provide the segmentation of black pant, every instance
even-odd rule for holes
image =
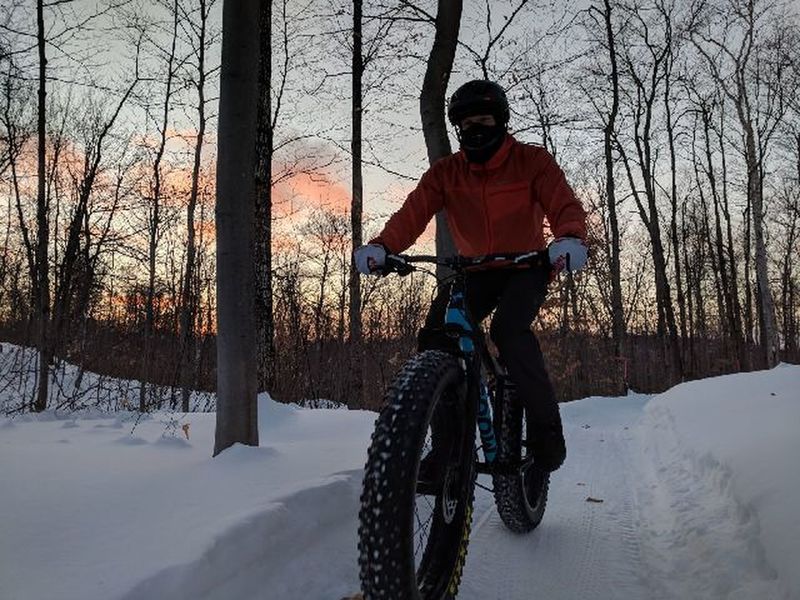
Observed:
[[[476,322],[481,322],[496,308],[490,327],[490,336],[500,352],[500,359],[507,369],[534,423],[544,425],[560,423],[558,408],[553,387],[547,373],[542,353],[537,339],[530,327],[544,301],[550,271],[536,267],[525,269],[491,269],[467,273],[465,299],[468,312]],[[441,331],[450,294],[450,285],[440,289],[432,304],[423,329],[418,333],[418,349],[441,349],[448,344]]]

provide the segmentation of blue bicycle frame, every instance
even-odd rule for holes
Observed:
[[[475,360],[474,328],[467,316],[463,290],[454,286],[445,316],[445,324],[450,327],[454,327],[460,330],[459,341],[459,348],[468,360]],[[479,390],[477,420],[485,461],[490,464],[495,461],[497,453],[497,442],[494,430],[488,387],[482,374],[480,374],[478,384]]]

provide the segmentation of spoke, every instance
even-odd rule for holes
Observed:
[[[415,557],[418,555],[420,550],[423,549],[426,544],[428,536],[426,534],[434,515],[434,508],[429,498],[425,496],[421,496],[427,506],[427,510],[428,514],[424,521],[420,517],[420,507],[416,504],[414,513],[417,526],[415,533],[416,542],[415,545]]]

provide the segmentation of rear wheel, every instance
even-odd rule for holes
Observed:
[[[377,420],[366,464],[359,517],[359,560],[364,599],[449,600],[456,597],[465,560],[471,524],[475,474],[475,417],[466,399],[464,378],[456,357],[440,351],[426,351],[411,359],[398,374],[387,391],[386,405]]]
[[[493,483],[496,506],[501,519],[510,530],[519,533],[526,533],[536,528],[542,520],[546,505],[549,486],[549,473],[534,466],[528,456],[526,446],[522,444],[531,428],[526,422],[525,413],[514,388],[509,386],[504,389],[503,397],[496,400],[503,403],[496,412],[495,427],[498,444],[496,463],[499,467],[493,475]]]

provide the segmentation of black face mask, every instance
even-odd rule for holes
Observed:
[[[506,130],[504,125],[485,125],[475,123],[465,130],[461,130],[460,135],[460,139],[461,147],[464,151],[469,162],[481,164],[485,163],[495,154],[502,144],[505,138]]]

